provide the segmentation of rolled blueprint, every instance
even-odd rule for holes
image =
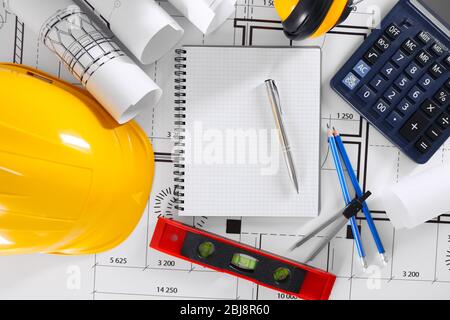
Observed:
[[[144,108],[153,106],[158,102],[162,94],[162,90],[121,50],[112,37],[105,32],[97,25],[71,0],[8,0],[7,5],[9,10],[16,14],[23,23],[40,36],[39,40],[60,58],[68,69],[120,124],[127,122],[139,114]]]
[[[159,59],[178,43],[181,39],[184,33],[183,28],[153,0],[77,0],[85,3],[90,8],[101,18],[114,34],[136,57],[142,64],[149,64]]]
[[[219,27],[231,16],[235,9],[236,0],[167,0],[176,8],[192,23],[205,34],[208,34],[214,31]]]
[[[388,188],[384,191],[383,198],[387,214],[395,228],[399,229],[404,228],[413,228],[440,215],[445,214],[450,212],[450,165],[442,165],[420,173],[409,176],[403,179],[398,183]]]

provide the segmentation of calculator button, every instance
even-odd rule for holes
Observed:
[[[360,81],[358,77],[351,72],[342,80],[342,83],[347,86],[350,90],[352,90],[358,85]]]
[[[448,128],[449,128],[450,124],[450,116],[448,114],[444,113],[442,115],[438,117],[437,122],[440,127],[444,130]]]
[[[440,108],[433,102],[432,101],[427,99],[427,100],[422,103],[421,108],[424,113],[429,117],[431,118],[438,114],[440,112],[441,112]]]
[[[403,99],[397,107],[397,111],[404,115],[408,115],[410,113],[414,110],[413,105],[407,98]]]
[[[441,88],[435,95],[434,97],[437,102],[442,106],[447,104],[449,99],[449,94],[445,88]]]
[[[415,53],[418,49],[418,45],[415,41],[410,38],[409,37],[402,45],[402,47],[407,54],[410,55]]]
[[[400,29],[396,24],[392,23],[385,31],[386,35],[392,40],[396,40],[399,36],[401,34],[401,30]]]
[[[427,136],[433,141],[437,140],[442,134],[442,132],[438,126],[434,125],[428,129],[426,133]]]
[[[382,99],[380,99],[375,105],[373,108],[378,114],[378,115],[383,116],[386,114],[387,114],[391,107]]]
[[[425,139],[423,138],[421,138],[416,144],[416,148],[419,152],[424,153],[428,152],[431,147],[432,147],[432,144]]]
[[[445,67],[438,63],[434,63],[430,68],[429,71],[435,79],[439,78],[441,76],[445,73],[447,69]]]
[[[384,51],[388,50],[391,45],[391,43],[389,39],[385,36],[383,35],[376,41],[375,46],[382,52],[386,52]]]
[[[450,77],[446,82],[446,86],[449,90],[450,88]]]
[[[358,92],[357,94],[366,104],[370,104],[375,101],[376,95],[368,86],[364,85]]]
[[[378,92],[382,91],[386,88],[388,83],[381,75],[378,74],[371,80],[370,85],[372,88],[373,89]]]
[[[397,87],[401,91],[405,89],[409,86],[410,81],[407,75],[403,74],[396,79],[394,83]]]
[[[386,120],[391,126],[395,128],[400,124],[402,119],[403,119],[401,115],[395,111],[392,111],[386,119]]]
[[[434,43],[431,47],[432,52],[436,55],[439,56],[441,56],[445,51],[444,47],[440,44],[438,43]]]
[[[425,50],[421,50],[423,51],[420,51],[416,58],[416,61],[423,67],[427,65],[431,60],[432,56],[427,52]]]
[[[405,71],[410,77],[414,79],[415,78],[418,76],[419,76],[421,68],[414,62],[412,62],[405,70]]]
[[[428,122],[425,116],[420,112],[416,112],[406,123],[402,128],[400,131],[400,133],[407,141],[411,142],[417,139],[423,129],[424,129]]]
[[[370,72],[371,68],[369,65],[362,60],[360,60],[354,68],[353,70],[362,78],[363,78]]]
[[[375,64],[379,58],[381,54],[374,48],[376,47],[372,47],[364,56],[364,59],[371,65]]]
[[[419,88],[416,86],[414,86],[410,91],[408,94],[408,98],[409,98],[415,103],[420,99],[423,94],[423,91]]]
[[[426,45],[427,44],[432,40],[431,36],[428,32],[424,31],[421,31],[416,37],[419,41]]]
[[[447,67],[450,67],[450,56],[449,54],[446,58],[445,60],[444,58],[445,64],[446,62]]]
[[[390,79],[397,69],[390,63],[388,62],[386,65],[381,68],[380,72],[388,79]]]
[[[431,86],[433,85],[434,81],[430,74],[426,73],[419,81],[418,83],[422,88],[426,90]]]
[[[394,56],[390,59],[399,67],[401,67],[406,64],[407,60],[407,56],[403,51],[399,50],[393,55]]]
[[[401,97],[399,92],[392,87],[391,87],[385,92],[384,97],[386,101],[390,102],[390,104],[395,104],[399,101]]]

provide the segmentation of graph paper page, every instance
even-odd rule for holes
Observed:
[[[186,119],[184,194],[181,215],[204,216],[284,216],[307,217],[317,216],[319,211],[319,162],[321,51],[317,48],[278,48],[186,47]],[[293,183],[290,179],[275,124],[274,117],[264,83],[265,79],[275,79],[280,94],[283,118],[292,150],[299,184],[300,194],[296,193]]]

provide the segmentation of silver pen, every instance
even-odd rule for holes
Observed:
[[[299,186],[296,173],[295,166],[293,159],[291,150],[286,131],[283,121],[282,116],[282,111],[280,98],[279,94],[278,89],[274,80],[270,79],[265,81],[267,91],[271,105],[280,139],[280,142],[283,149],[283,153],[289,174],[292,181],[294,185],[296,192],[299,193]]]

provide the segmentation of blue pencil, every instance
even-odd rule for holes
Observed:
[[[355,190],[357,198],[358,197],[362,196],[363,193],[358,180],[354,171],[350,160],[343,142],[339,133],[334,127],[333,129],[333,133],[338,148],[343,160],[344,164],[347,169],[349,176]],[[372,217],[369,209],[366,203],[364,203],[363,208],[363,212],[366,218],[368,225],[373,237],[382,261],[385,265],[387,263],[387,259],[385,250],[376,227]]]
[[[336,141],[332,131],[330,129],[328,132],[328,140],[330,148],[338,176],[342,192],[346,205],[348,205],[352,200],[348,188],[343,169],[342,164],[338,152]],[[361,263],[364,269],[368,268],[367,267],[366,256],[357,224],[355,217],[352,217],[350,220],[352,231],[354,237],[355,243]]]

